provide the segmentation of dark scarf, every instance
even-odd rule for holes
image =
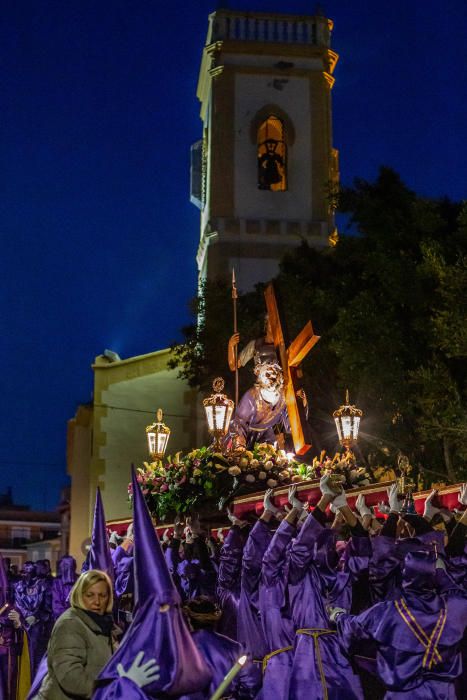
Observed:
[[[92,611],[83,608],[83,611],[98,625],[103,635],[110,636],[113,628],[113,617],[111,614],[107,614],[101,615]]]

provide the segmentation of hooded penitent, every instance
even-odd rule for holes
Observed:
[[[82,567],[82,572],[94,569],[104,571],[108,574],[112,581],[114,580],[114,569],[107,534],[105,516],[100,489],[97,487],[94,515],[93,526],[91,538],[91,545],[84,563]]]
[[[76,561],[73,556],[65,555],[59,561],[57,565],[57,575],[53,582],[52,589],[52,604],[53,614],[55,619],[61,615],[69,606],[69,596],[72,588],[77,578],[76,567]]]
[[[94,700],[108,700],[112,698],[124,698],[130,700],[141,698],[175,697],[201,691],[209,686],[211,675],[193,640],[182,613],[180,596],[172,580],[148,510],[133,471],[134,517],[134,543],[135,599],[134,618],[120,646],[100,675]],[[117,665],[121,664],[127,671],[140,651],[144,651],[144,662],[154,657],[160,666],[160,677],[141,690],[131,681],[118,675]]]

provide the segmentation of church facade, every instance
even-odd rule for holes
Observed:
[[[239,291],[247,291],[260,281],[268,281],[277,274],[279,261],[285,253],[304,239],[314,246],[323,247],[336,242],[332,194],[338,182],[338,153],[332,144],[331,90],[334,83],[333,72],[339,56],[331,49],[332,21],[320,15],[312,16],[243,12],[222,9],[210,14],[206,44],[203,50],[197,93],[201,105],[202,137],[192,148],[191,200],[200,208],[200,239],[197,256],[199,281],[230,275],[235,267]]]

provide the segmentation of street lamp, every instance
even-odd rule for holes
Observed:
[[[162,422],[163,414],[162,409],[159,408],[156,415],[156,421],[152,424],[146,427],[146,432],[147,436],[149,453],[153,460],[161,460],[164,456],[171,431],[169,427]]]
[[[213,445],[214,449],[218,451],[222,449],[221,439],[227,434],[234,407],[234,402],[222,393],[224,386],[224,381],[220,376],[213,380],[213,389],[215,393],[203,400],[203,404],[206,414],[209,432],[213,435],[214,440]]]
[[[363,412],[355,406],[350,404],[348,389],[346,391],[346,403],[340,406],[333,414],[337,430],[340,443],[349,451],[353,443],[357,441],[358,437],[360,421],[363,414]]]

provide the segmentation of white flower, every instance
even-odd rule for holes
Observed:
[[[264,464],[264,469],[269,470],[273,468],[273,462],[271,460],[267,460]]]
[[[267,475],[265,471],[260,471],[258,475],[258,479],[262,480],[266,479]]]
[[[241,469],[240,468],[236,466],[233,466],[228,469],[228,473],[232,476],[236,476],[240,474],[241,473]]]
[[[268,487],[271,488],[275,488],[277,485],[277,481],[274,479],[268,479],[267,484]]]
[[[257,468],[259,465],[259,460],[257,459],[252,459],[250,463],[250,466],[253,468]]]
[[[255,478],[254,475],[250,474],[248,474],[247,476],[246,474],[245,480],[250,483],[254,483],[255,482]]]

